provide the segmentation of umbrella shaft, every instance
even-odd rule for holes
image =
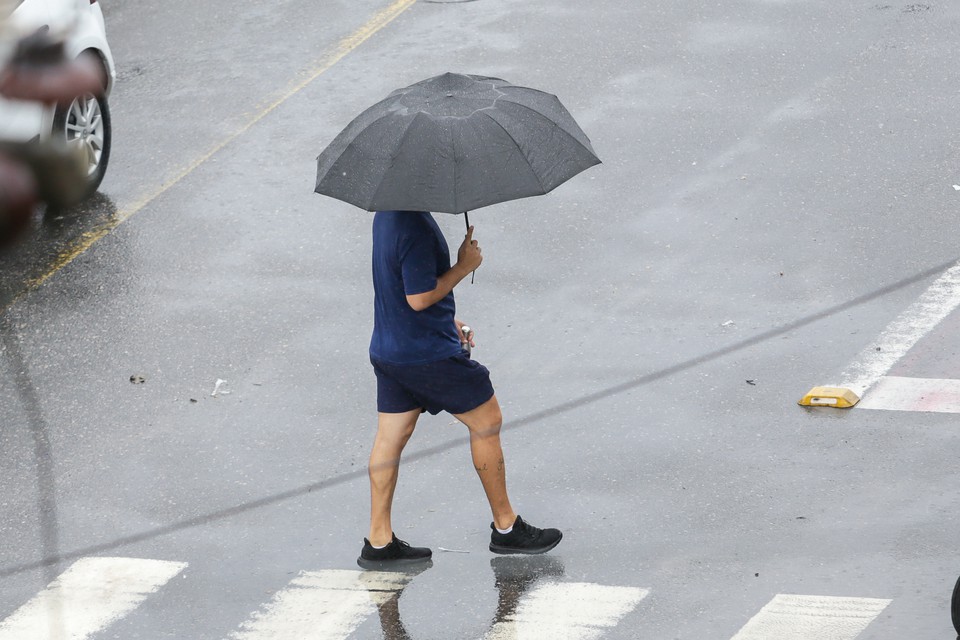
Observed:
[[[468,232],[470,227],[469,220],[469,216],[467,211],[464,212],[466,228]],[[471,284],[475,283],[474,282],[475,276],[475,270],[471,275]]]

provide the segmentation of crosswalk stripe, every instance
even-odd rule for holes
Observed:
[[[906,310],[889,325],[857,358],[842,374],[839,386],[851,389],[860,397],[883,376],[918,342],[944,319],[960,306],[960,263],[946,271]]]
[[[131,558],[107,558],[91,557],[78,560],[40,593],[0,623],[0,640],[84,640],[137,608],[144,600],[184,569],[187,563]]]
[[[587,583],[547,583],[539,586],[521,598],[515,613],[494,625],[483,640],[518,640],[548,638],[552,640],[592,640],[599,637],[608,629],[615,626],[621,618],[634,609],[650,592],[646,589],[598,585]]]
[[[0,623],[0,640],[85,640],[127,615],[187,567],[187,563],[131,558],[90,558],[81,558],[26,604]],[[232,640],[346,640],[377,608],[394,600],[416,574],[371,571],[331,570],[302,573],[228,638]],[[651,593],[648,589],[583,583],[544,582],[523,595],[519,593],[482,640],[534,640],[548,636],[552,640],[595,640],[617,624]],[[730,640],[855,640],[892,601],[887,599],[778,594],[752,618]]]
[[[857,408],[897,411],[960,413],[960,379],[939,379],[884,376],[877,382],[859,404]]]
[[[327,570],[315,572],[303,572],[284,589],[276,594],[273,600],[229,637],[234,640],[344,640],[370,615],[376,611],[376,605],[384,603],[406,586],[413,576],[404,573],[338,570]]]
[[[731,640],[769,640],[773,638],[780,640],[854,640],[883,610],[892,601],[884,599],[855,598],[778,594],[734,636]]]

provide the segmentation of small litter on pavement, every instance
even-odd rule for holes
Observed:
[[[146,382],[146,378],[144,376],[136,375],[131,375],[129,379],[131,383],[136,384],[143,384]]]
[[[231,393],[231,392],[220,388],[228,382],[221,379],[216,379],[215,387],[210,397],[217,397],[220,395],[227,395]]]

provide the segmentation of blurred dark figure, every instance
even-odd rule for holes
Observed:
[[[11,243],[27,225],[36,206],[41,202],[56,206],[68,206],[79,201],[83,191],[78,188],[86,171],[84,159],[77,149],[51,141],[46,143],[0,143],[0,247]],[[102,82],[99,71],[86,57],[70,61],[65,57],[63,42],[52,38],[48,32],[41,30],[20,40],[13,54],[0,71],[0,95],[12,100],[38,101],[47,104],[68,104],[79,95],[102,91]]]

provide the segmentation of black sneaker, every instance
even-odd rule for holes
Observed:
[[[364,545],[357,561],[358,565],[366,569],[388,569],[400,565],[411,565],[431,562],[432,552],[429,548],[411,547],[408,543],[397,538],[394,534],[391,542],[385,547],[381,549],[375,549],[365,537]]]
[[[495,525],[491,522],[491,542],[489,546],[490,551],[501,554],[538,554],[547,552],[554,548],[562,540],[562,534],[559,530],[551,528],[547,529],[540,529],[527,523],[518,515],[510,533],[502,534],[497,531]]]

